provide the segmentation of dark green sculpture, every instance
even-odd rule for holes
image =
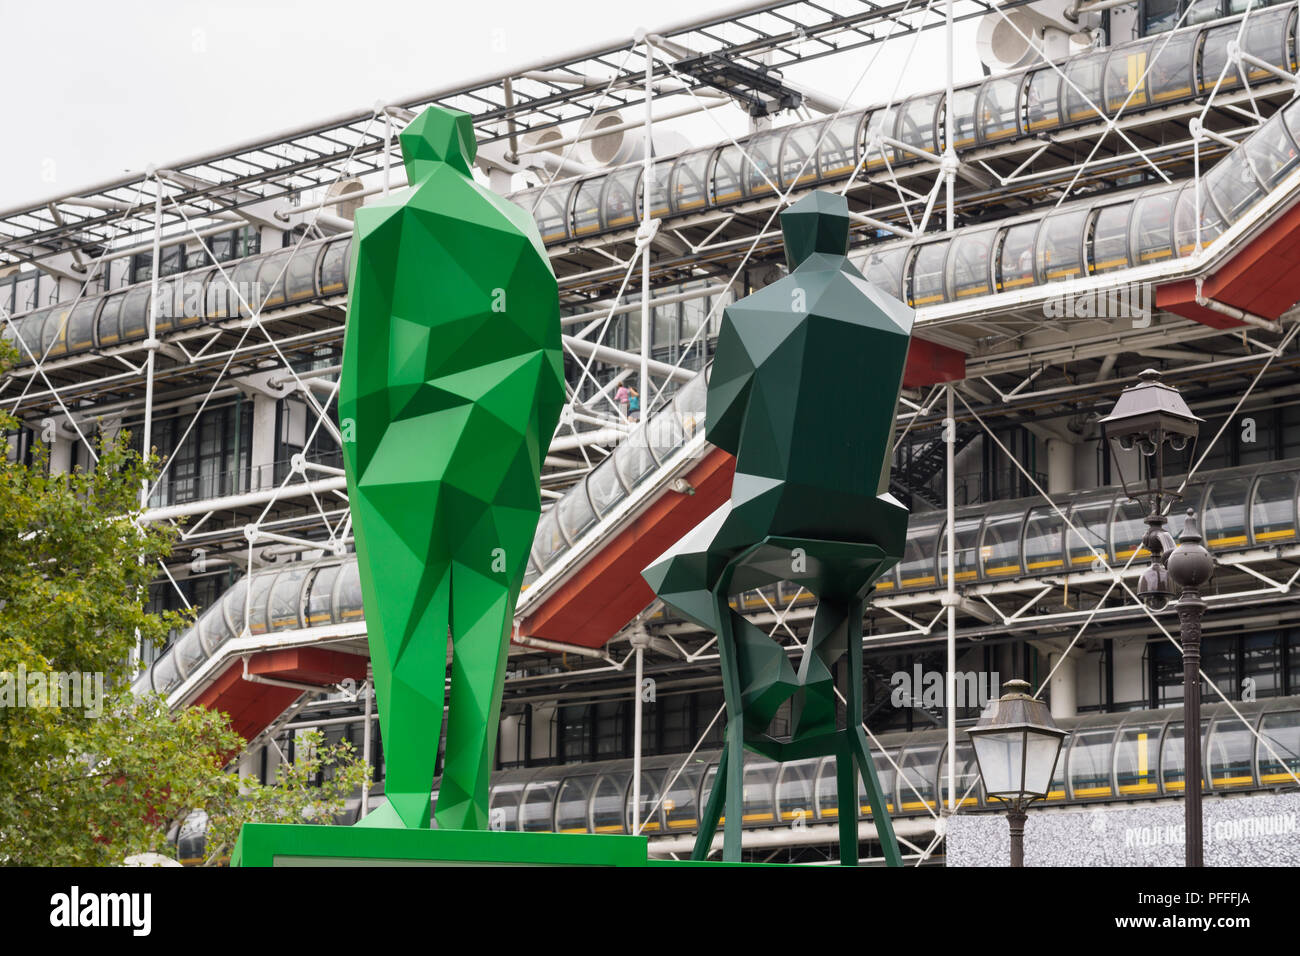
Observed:
[[[642,573],[663,601],[717,634],[728,719],[723,752],[692,857],[705,859],[725,804],[724,859],[740,859],[745,747],[779,762],[829,754],[836,756],[841,861],[857,863],[858,773],[863,780],[887,862],[899,866],[901,858],[862,722],[862,623],[864,598],[904,552],[908,513],[887,491],[895,411],[910,340],[913,311],[870,285],[846,257],[849,232],[848,202],[841,196],[814,191],[781,215],[790,275],[726,308],[707,395],[707,438],[737,458],[731,499]],[[782,646],[729,607],[730,596],[782,580],[803,585],[820,599],[797,671]],[[837,726],[833,666],[847,656],[846,726]],[[784,701],[791,700],[791,735],[779,740],[767,731]]]
[[[471,118],[464,113],[429,107],[399,135],[411,189],[356,211],[350,298],[339,397],[347,476],[386,765],[385,804],[361,822],[366,826],[422,828],[430,825],[430,796],[442,724],[449,639],[452,653],[445,759],[436,815],[440,829],[486,829],[487,800],[513,614],[539,516],[539,474],[565,397],[556,280],[534,222],[527,212],[474,181],[470,171],[476,148]]]

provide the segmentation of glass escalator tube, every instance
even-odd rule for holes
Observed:
[[[1027,510],[1022,504],[1007,511],[1004,505],[989,514],[982,530],[978,551],[979,577],[985,581],[1003,580],[1017,577],[1024,572],[1022,561],[1022,536]]]
[[[1196,211],[1198,199],[1197,182],[1189,182],[1179,191],[1175,205],[1174,240],[1177,255],[1183,257],[1191,255],[1197,249],[1197,220]],[[1202,182],[1199,192],[1200,213],[1199,222],[1200,247],[1204,248],[1213,242],[1225,228],[1225,224]]]
[[[58,358],[67,352],[67,325],[71,310],[68,302],[51,307],[42,331],[41,342],[41,353],[47,360]]]
[[[962,152],[975,147],[978,137],[976,115],[976,106],[981,85],[973,85],[953,90],[953,115],[955,130],[952,144],[955,151]],[[946,103],[941,102],[937,119],[940,136],[940,152],[946,150],[949,136],[946,129],[947,113]]]
[[[948,238],[937,241],[921,243],[913,248],[907,271],[907,303],[915,308],[942,303],[948,299],[945,266],[949,247],[951,243]]]
[[[779,188],[781,148],[787,129],[765,131],[756,135],[749,141],[744,169],[746,195],[750,197],[768,194]]]
[[[1087,222],[1090,210],[1086,206],[1075,205],[1068,207],[1062,207],[1045,216],[1038,232],[1036,254],[1036,274],[1038,285],[1078,278],[1084,274],[1084,243]]]
[[[862,155],[862,138],[863,120],[867,114],[859,112],[846,112],[829,120],[818,150],[817,168],[821,181],[831,181],[847,177],[853,173]]]
[[[951,251],[947,260],[947,295],[949,301],[960,301],[966,298],[991,294],[993,290],[992,256],[997,233],[995,228],[960,230],[953,238]]]
[[[976,109],[977,115],[976,123],[978,144],[984,146],[1014,138],[1022,134],[1020,123],[1023,90],[1028,74],[1022,72],[985,79],[979,90]]]
[[[937,144],[938,132],[938,113],[944,97],[941,92],[911,98],[903,102],[896,111],[893,138],[915,149],[933,156],[940,155]],[[913,152],[898,150],[898,164],[916,161],[919,157]]]
[[[633,227],[639,220],[639,199],[640,181],[643,170],[638,165],[612,171],[604,176],[600,197],[601,225],[604,230],[615,230]]]
[[[1219,212],[1224,221],[1230,224],[1237,220],[1264,194],[1264,190],[1247,157],[1247,150],[1238,146],[1217,162],[1203,178],[1204,190]]]
[[[1087,246],[1087,262],[1088,274],[1099,274],[1128,268],[1128,232],[1133,203],[1131,199],[1117,201],[1098,201],[1092,208],[1088,225]]]
[[[42,361],[43,355],[42,343],[44,328],[50,313],[48,307],[30,313],[4,325],[9,334],[8,339],[19,353],[20,362],[24,364],[33,364]]]
[[[1093,53],[1085,53],[1067,60],[1063,70],[1064,74],[1061,84],[1061,126],[1094,122],[1102,118],[1099,110],[1104,109],[1103,80],[1107,60],[1110,55],[1109,50]]]
[[[601,195],[606,177],[598,176],[581,180],[575,185],[571,212],[570,233],[575,238],[582,238],[600,231],[602,227],[601,214]]]
[[[1000,293],[1029,287],[1035,283],[1035,254],[1036,240],[1042,217],[1034,216],[999,224],[994,250],[996,290]]]
[[[953,575],[958,584],[973,582],[978,575],[977,547],[985,517],[980,513],[969,516],[958,516],[954,524],[955,554],[953,562]],[[948,578],[948,535],[946,529],[940,533],[940,549],[939,560],[940,586],[946,586]]]
[[[1153,106],[1165,106],[1193,98],[1197,80],[1197,53],[1199,49],[1199,31],[1192,30],[1166,34],[1155,39],[1150,47],[1146,85],[1148,102]]]
[[[734,203],[744,198],[746,194],[745,186],[747,161],[745,153],[747,139],[740,139],[735,144],[727,143],[716,148],[713,156],[709,180],[710,185],[709,202],[714,206]]]
[[[1174,255],[1172,229],[1174,205],[1181,183],[1166,187],[1159,187],[1145,191],[1136,199],[1130,221],[1129,240],[1129,265],[1135,267],[1149,264],[1170,258]]]
[[[908,258],[910,243],[901,242],[869,247],[864,253],[850,257],[855,262],[866,279],[893,297],[901,300],[903,296],[903,270]]]
[[[1109,53],[1104,70],[1103,97],[1106,114],[1113,118],[1122,110],[1125,115],[1144,109],[1148,104],[1148,85],[1146,80],[1153,39],[1144,39],[1138,42],[1125,44],[1114,48]]]
[[[292,256],[284,276],[285,299],[289,304],[314,299],[319,293],[316,279],[318,272],[320,258],[326,247],[324,242],[311,242],[302,244]]]
[[[95,335],[99,309],[103,304],[104,296],[88,296],[82,298],[72,309],[69,319],[66,338],[67,342],[67,351],[71,354],[87,351],[95,348]]]
[[[784,191],[808,184],[823,178],[815,151],[820,141],[824,147],[823,131],[830,120],[819,120],[812,123],[803,123],[790,127],[782,143],[779,167],[779,184]]]
[[[1257,476],[1252,492],[1250,518],[1252,543],[1258,547],[1267,547],[1297,540],[1297,472],[1292,470],[1278,471],[1268,470]]]
[[[668,197],[674,216],[703,210],[709,203],[709,168],[714,149],[708,148],[684,154],[674,162],[669,177]]]
[[[1048,803],[1085,803],[1153,799],[1182,793],[1182,724],[1177,710],[1163,709],[1086,715],[1059,721],[1068,734],[1057,762]],[[567,830],[623,834],[631,827],[630,757],[598,762],[494,772],[489,797],[493,829]],[[1202,732],[1207,747],[1206,776],[1213,790],[1264,789],[1295,784],[1290,774],[1300,769],[1300,697],[1277,697],[1235,706],[1268,744],[1255,744],[1255,737],[1228,706],[1212,704],[1205,707]],[[835,758],[831,757],[777,763],[751,755],[746,760],[745,826],[768,827],[792,823],[804,809],[807,821],[833,825],[838,816]],[[946,736],[942,730],[882,732],[873,743],[873,759],[889,813],[899,817],[928,816],[948,800]],[[684,754],[645,758],[642,788],[642,820],[650,819],[645,834],[652,837],[694,833],[698,828],[698,809],[706,802],[716,779],[718,751],[700,751],[683,767]],[[958,792],[968,807],[984,802],[968,741],[958,743]],[[859,779],[859,813],[869,817],[871,810]],[[669,787],[663,801],[658,801],[661,787]]]

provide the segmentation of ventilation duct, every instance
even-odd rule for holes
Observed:
[[[1061,0],[1046,2],[985,15],[979,22],[976,38],[977,50],[984,65],[994,74],[1026,66],[1043,58],[1057,59],[1088,48],[1092,42],[1091,32],[1069,22],[1063,12],[1070,4]]]
[[[363,197],[347,198],[352,194],[364,191],[364,187],[360,179],[348,179],[335,182],[327,190],[325,200],[327,204],[332,202],[335,215],[344,220],[353,221],[356,210],[363,204]]]

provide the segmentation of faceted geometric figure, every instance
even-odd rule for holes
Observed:
[[[846,258],[849,230],[848,206],[843,196],[814,191],[781,215],[790,274],[725,309],[707,397],[706,437],[737,459],[731,498],[642,573],[664,603],[717,633],[728,718],[726,742],[695,846],[694,859],[706,858],[720,816],[725,812],[724,859],[739,860],[743,802],[743,761],[746,747],[778,761],[833,754],[837,761],[841,862],[857,862],[857,774],[863,779],[886,858],[892,866],[902,862],[862,724],[862,604],[878,579],[903,557],[908,513],[887,491],[895,411],[910,342],[913,311],[871,285]],[[820,599],[810,635],[796,670],[783,647],[728,606],[731,595],[783,580],[803,585]],[[847,726],[837,730],[833,666],[847,655]],[[784,701],[791,700],[792,732],[786,739],[768,733],[771,719]]]
[[[360,825],[423,828],[430,826],[430,795],[443,720],[448,638],[452,653],[445,759],[436,817],[441,829],[486,829],[487,802],[511,623],[539,516],[541,461],[559,419],[564,393],[557,282],[530,214],[474,181],[470,171],[476,147],[469,114],[429,107],[398,135],[411,187],[356,212],[352,278],[339,396],[340,421],[350,424],[344,454],[386,765],[385,804]]]

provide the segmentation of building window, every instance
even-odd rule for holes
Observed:
[[[621,758],[627,755],[628,743],[627,726],[627,703],[622,701],[599,702],[596,706],[595,759],[600,760]]]
[[[692,733],[692,740],[701,740],[701,748],[711,748],[721,746],[726,722],[726,713],[718,714],[719,709],[723,707],[724,699],[721,691],[699,693],[692,695],[694,714]],[[714,722],[710,728],[710,721]]]
[[[560,707],[559,741],[558,756],[562,763],[591,761],[591,705]]]
[[[1281,667],[1270,664],[1267,639],[1243,648],[1244,637],[1239,635],[1224,635],[1203,638],[1201,669],[1224,696],[1235,702],[1243,698],[1243,676],[1254,676],[1257,682],[1256,696],[1272,696],[1276,691],[1260,694],[1258,688],[1264,682],[1276,682]],[[1172,643],[1160,635],[1148,645],[1148,665],[1151,669],[1152,706],[1162,708],[1180,705],[1183,700],[1183,668],[1182,655]],[[1219,694],[1203,680],[1201,691],[1203,701],[1214,703],[1220,700]],[[1239,670],[1239,662],[1245,661],[1245,650],[1251,650],[1253,663],[1244,664]],[[1247,667],[1261,667],[1258,675],[1244,673]],[[1274,676],[1265,675],[1264,669],[1272,667]]]
[[[681,753],[688,752],[694,743],[694,738],[691,734],[692,712],[690,695],[679,694],[663,698],[655,706],[660,713],[661,723],[660,739],[661,753]]]
[[[0,304],[10,315],[16,311],[16,296],[17,274],[15,273],[0,279]]]
[[[248,489],[252,434],[252,402],[239,402],[235,404],[205,410],[191,428],[191,417],[180,416],[155,422],[152,440],[159,456],[167,462],[167,470],[150,500],[153,507],[239,493]],[[131,448],[142,451],[142,428],[134,425],[131,429]]]
[[[1183,27],[1212,20],[1225,15],[1223,0],[1155,0],[1142,0],[1140,18],[1141,32],[1144,36],[1170,31],[1176,26]],[[1231,14],[1245,11],[1245,0],[1226,0]],[[1266,4],[1256,3],[1256,8]]]
[[[259,230],[254,226],[241,227],[235,234],[234,241],[235,245],[234,254],[235,259],[259,254],[261,245],[261,238]]]
[[[179,245],[159,250],[159,276],[164,277],[179,273],[186,268],[184,246]],[[128,276],[130,285],[151,280],[153,259],[152,251],[133,255],[130,260]]]
[[[1141,4],[1141,35],[1149,35],[1167,31],[1173,28],[1178,19],[1179,9],[1179,0],[1144,0]]]
[[[212,258],[219,262],[228,261],[236,257],[236,240],[237,232],[232,231],[211,236],[208,240]]]
[[[1243,684],[1242,692],[1249,688],[1257,698],[1280,696],[1283,691],[1283,675],[1282,671],[1284,634],[1279,632],[1267,632],[1260,634],[1244,635],[1241,639],[1241,664],[1240,677]]]

